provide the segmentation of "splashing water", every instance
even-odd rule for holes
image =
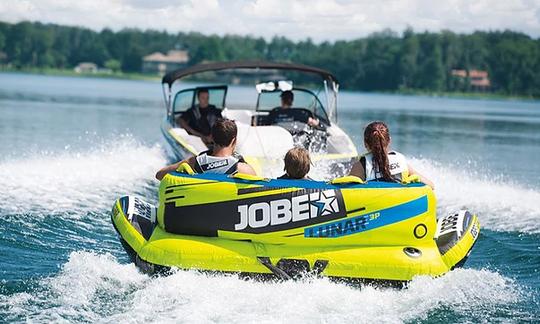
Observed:
[[[368,286],[357,289],[323,279],[272,283],[245,281],[233,276],[210,275],[189,271],[179,271],[168,277],[151,278],[139,273],[133,265],[121,265],[109,254],[101,255],[89,252],[73,252],[60,272],[56,276],[40,280],[37,294],[20,293],[8,298],[0,296],[1,309],[7,319],[25,319],[35,321],[56,321],[65,320],[117,322],[169,322],[179,321],[192,323],[207,322],[331,322],[353,322],[357,323],[386,322],[396,323],[425,318],[432,310],[450,308],[454,316],[468,316],[471,309],[475,309],[477,316],[489,315],[518,301],[524,297],[523,292],[510,280],[497,273],[484,270],[458,270],[436,279],[421,277],[415,279],[403,290],[385,289]],[[47,309],[40,309],[40,304],[48,304]]]
[[[435,183],[439,209],[439,215],[445,215],[451,212],[464,208],[478,214],[483,227],[498,231],[515,231],[532,234],[540,234],[540,207],[538,203],[540,199],[540,191],[533,189],[527,189],[505,181],[499,178],[484,178],[472,171],[466,172],[452,166],[445,166],[435,162],[423,159],[411,159],[412,163],[419,172],[427,176]]]
[[[21,160],[11,160],[0,163],[0,184],[3,194],[3,198],[0,202],[0,210],[6,213],[20,213],[32,211],[36,214],[45,214],[66,211],[78,213],[105,208],[109,208],[113,200],[122,194],[128,194],[141,189],[155,187],[157,183],[154,179],[154,173],[166,163],[164,154],[159,146],[148,147],[140,144],[130,136],[124,136],[116,140],[107,143],[83,153],[71,152],[50,156],[46,154],[35,156]]]

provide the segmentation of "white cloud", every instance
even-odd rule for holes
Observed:
[[[83,26],[98,30],[107,27],[117,30],[126,27],[165,30],[175,33],[181,31],[197,31],[206,34],[233,34],[261,36],[268,38],[281,34],[297,41],[309,37],[317,41],[356,38],[387,28],[400,32],[409,25],[418,31],[447,29],[459,32],[470,32],[474,30],[493,30],[510,29],[524,32],[536,37],[540,37],[540,0],[449,0],[445,1],[415,0],[406,1],[390,0],[369,1],[319,0],[280,1],[276,0],[155,0],[151,1],[139,0],[14,0],[0,2],[0,20],[11,22],[26,20]]]

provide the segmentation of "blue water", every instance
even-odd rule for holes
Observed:
[[[412,281],[408,289],[400,290],[372,287],[353,288],[323,280],[277,283],[243,281],[233,276],[210,275],[180,271],[168,277],[151,278],[139,273],[129,261],[117,238],[109,218],[109,211],[115,198],[124,194],[137,194],[155,202],[158,182],[152,178],[156,170],[169,161],[158,127],[164,112],[160,83],[156,82],[46,76],[0,73],[0,266],[0,321],[13,322],[256,322],[423,322],[538,321],[540,317],[540,165],[540,101],[455,99],[342,92],[339,104],[339,122],[362,151],[362,128],[369,120],[385,120],[391,128],[393,147],[407,155],[415,167],[435,182],[439,214],[465,207],[479,214],[482,227],[481,235],[465,267],[436,279],[420,277]],[[239,92],[252,96],[252,89],[236,88]]]

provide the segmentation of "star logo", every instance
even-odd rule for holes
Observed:
[[[320,193],[319,199],[310,203],[315,206],[316,206],[318,210],[317,212],[317,216],[323,216],[338,212],[339,210],[334,190],[327,190]]]

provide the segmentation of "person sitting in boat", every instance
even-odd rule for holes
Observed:
[[[407,160],[404,155],[396,151],[389,151],[391,140],[388,128],[385,123],[379,121],[375,121],[366,126],[364,133],[364,145],[369,152],[361,157],[353,166],[349,175],[357,176],[366,181],[370,181],[374,180],[381,181],[400,182],[406,177],[414,175],[418,176],[420,181],[428,185],[434,190],[434,183],[414,170]]]
[[[184,112],[177,120],[177,123],[190,134],[200,137],[205,144],[209,144],[212,143],[211,129],[215,122],[222,117],[221,110],[217,108],[213,105],[209,104],[209,94],[208,89],[201,89],[197,91],[198,104]]]
[[[214,141],[214,145],[212,149],[201,153],[197,156],[193,156],[189,158],[163,168],[156,173],[156,178],[161,181],[167,173],[175,171],[183,163],[187,163],[196,173],[204,173],[227,174],[242,173],[252,175],[257,175],[252,167],[244,161],[241,155],[235,153],[235,149],[237,141],[237,126],[233,120],[223,119],[218,119],[214,124],[211,130],[211,134]]]
[[[280,96],[281,100],[281,106],[275,108],[271,110],[267,118],[268,118],[269,124],[274,124],[282,122],[291,122],[297,120],[305,121],[309,125],[316,128],[320,124],[318,119],[311,116],[304,116],[307,111],[305,110],[301,110],[293,111],[292,109],[294,98],[294,94],[291,90],[287,90],[282,92]],[[295,114],[296,111],[299,114]]]
[[[310,170],[311,161],[309,151],[304,148],[300,147],[296,147],[289,150],[286,154],[284,160],[284,168],[285,174],[277,178],[280,179],[306,179],[311,180],[307,175]]]

